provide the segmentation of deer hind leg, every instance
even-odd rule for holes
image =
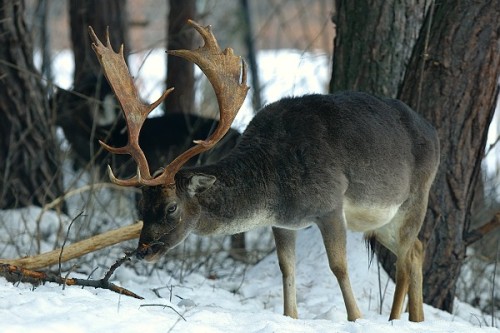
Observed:
[[[344,217],[338,218],[330,217],[317,223],[321,231],[330,267],[338,282],[342,293],[349,321],[354,321],[359,318],[361,318],[361,313],[357,305],[352,289],[348,273],[346,247],[346,225]]]
[[[406,294],[408,294],[409,316],[409,321],[419,322],[424,320],[423,307],[422,284],[423,276],[422,278],[423,251],[423,247],[420,241],[416,239],[412,247],[404,254],[399,254],[396,264],[396,288],[394,296],[392,308],[389,320],[399,319],[403,309],[403,305]]]
[[[399,212],[394,219],[392,223],[375,232],[376,239],[397,256],[396,265],[396,286],[389,320],[399,319],[403,310],[405,297],[408,293],[409,317],[410,321],[420,322],[424,320],[423,307],[422,284],[423,284],[422,269],[424,256],[424,252],[422,244],[417,238],[420,227],[423,221],[428,201],[424,199],[411,207],[407,211]],[[399,229],[394,230],[396,225],[399,225]]]
[[[401,314],[403,310],[404,301],[409,289],[410,279],[409,271],[410,271],[409,263],[405,258],[401,258],[401,254],[396,261],[396,286],[390,315],[389,320],[400,319]]]
[[[424,256],[424,251],[422,243],[417,239],[415,242],[414,246],[410,253],[411,261],[412,265],[411,266],[410,276],[409,293],[408,292],[409,300],[409,321],[420,322],[424,320],[423,303],[423,294],[422,290],[423,282],[423,275],[422,271]]]
[[[413,201],[413,205],[408,210],[405,215],[404,222],[400,228],[398,236],[399,242],[398,250],[395,252],[398,257],[396,264],[397,271],[396,272],[397,280],[401,279],[405,281],[408,293],[409,311],[409,321],[420,322],[424,320],[423,305],[423,295],[422,291],[423,281],[423,275],[422,271],[424,258],[424,250],[422,244],[417,237],[426,214],[428,198],[427,191],[420,191],[421,195]],[[405,293],[401,294],[395,294],[394,304],[403,302]],[[391,320],[394,312],[391,311]]]
[[[296,231],[272,227],[276,246],[279,266],[282,273],[283,283],[284,313],[284,315],[297,319],[298,315],[296,297],[295,274],[295,249]]]

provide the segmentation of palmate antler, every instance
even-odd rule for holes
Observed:
[[[125,115],[129,136],[127,145],[120,148],[114,148],[100,141],[102,146],[113,154],[130,154],[138,166],[136,175],[130,179],[122,180],[115,177],[110,167],[108,166],[111,181],[116,184],[124,186],[130,186],[145,185],[150,186],[175,184],[174,176],[186,162],[192,157],[210,149],[219,142],[229,129],[246,96],[249,88],[246,84],[246,66],[241,57],[234,55],[233,50],[228,47],[222,52],[212,32],[210,26],[204,27],[189,19],[188,23],[198,31],[204,40],[204,45],[196,50],[183,50],[167,51],[170,54],[182,57],[197,64],[213,86],[219,106],[220,118],[218,126],[212,135],[205,140],[197,140],[195,145],[180,155],[169,164],[159,176],[152,178],[146,157],[139,145],[139,136],[140,130],[149,113],[159,105],[169,94],[174,88],[167,89],[157,101],[149,105],[143,103],[140,99],[136,88],[130,75],[123,56],[123,44],[118,53],[114,52],[110,44],[108,32],[106,38],[106,46],[99,40],[90,26],[89,28],[90,36],[94,42],[92,46],[97,55],[103,71],[117,98]]]

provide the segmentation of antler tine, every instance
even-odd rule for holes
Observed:
[[[197,144],[179,156],[167,166],[162,174],[153,180],[162,179],[163,184],[175,184],[174,177],[178,170],[192,157],[212,148],[228,131],[242,104],[249,88],[246,84],[246,66],[244,61],[238,56],[236,56],[231,48],[226,48],[223,52],[220,48],[210,26],[204,27],[189,19],[187,23],[194,27],[200,34],[204,41],[204,45],[196,50],[178,50],[168,51],[169,54],[179,56],[197,64],[209,80],[215,92],[219,107],[220,115],[219,125],[210,137],[205,140],[201,140],[193,141]]]
[[[203,27],[190,19],[187,23],[194,27],[201,35],[205,43],[204,45],[196,50],[172,50],[167,53],[182,57],[197,64],[209,80],[215,92],[219,105],[221,122],[229,127],[244,101],[249,88],[246,84],[246,66],[241,57],[234,55],[234,51],[230,48],[221,51],[217,41],[211,30],[211,26]]]
[[[88,27],[90,36],[93,41],[92,47],[95,52],[102,67],[104,74],[112,88],[124,114],[128,129],[128,142],[126,146],[118,148],[112,147],[100,141],[100,144],[107,150],[112,153],[119,154],[129,154],[136,162],[138,166],[137,174],[133,177],[125,180],[117,179],[114,175],[111,168],[108,166],[109,175],[112,182],[118,185],[129,186],[136,186],[142,184],[147,180],[152,179],[146,157],[139,145],[139,135],[144,122],[150,113],[169,95],[173,88],[166,90],[160,98],[155,102],[149,105],[142,102],[140,98],[123,56],[123,43],[117,53],[113,51],[109,37],[109,30],[106,31],[106,45],[103,44],[96,35],[92,27]]]

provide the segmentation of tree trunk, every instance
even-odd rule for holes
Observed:
[[[50,7],[49,0],[38,0],[37,2],[35,14],[36,16],[35,20],[36,20],[35,26],[40,28],[38,34],[36,31],[32,31],[32,35],[35,40],[35,48],[39,48],[41,55],[41,73],[47,80],[52,81],[53,80],[52,69],[51,67],[52,63],[50,52],[50,36],[48,24],[48,20],[50,11]]]
[[[392,0],[380,0],[375,2],[366,0],[338,0],[337,15],[333,19],[337,29],[333,61],[332,76],[330,83],[330,91],[349,90],[358,90],[389,97],[396,97],[400,85],[404,76],[405,67],[419,32],[425,12],[425,1],[411,0],[398,1]]]
[[[55,132],[54,116],[48,106],[45,88],[41,83],[33,62],[32,42],[25,23],[24,16],[25,5],[23,0],[0,0],[0,80],[0,133],[0,209],[13,208],[32,205],[43,205],[59,196],[62,192],[62,185],[60,169],[59,152]]]
[[[242,10],[243,23],[244,39],[247,50],[247,57],[249,64],[249,68],[251,75],[252,104],[255,112],[259,111],[262,108],[261,89],[255,44],[254,41],[253,24],[251,16],[251,10],[250,5],[248,0],[240,0],[241,12]]]
[[[167,77],[166,81],[167,87],[175,87],[175,91],[165,100],[164,105],[165,112],[188,113],[193,113],[194,97],[194,67],[192,63],[179,57],[167,55]],[[169,0],[170,8],[168,18],[167,45],[167,49],[171,50],[182,49],[193,49],[195,32],[191,27],[186,25],[188,19],[195,19],[196,13],[196,0],[186,0],[182,1],[174,0]]]
[[[63,128],[66,139],[70,142],[74,155],[75,165],[81,168],[86,167],[91,160],[100,164],[104,158],[102,154],[96,155],[100,148],[96,138],[107,137],[109,128],[120,116],[120,111],[116,104],[111,88],[102,73],[100,65],[92,48],[87,28],[91,25],[101,40],[105,40],[106,31],[109,26],[110,42],[116,52],[122,43],[127,49],[127,29],[126,0],[69,0],[68,4],[70,17],[71,38],[75,69],[73,77],[73,87],[72,91],[59,90],[56,97],[57,117],[58,125]],[[104,129],[100,127],[108,126]]]
[[[101,68],[95,54],[91,48],[91,43],[88,32],[88,27],[92,26],[97,35],[103,40],[107,29],[109,26],[111,44],[116,51],[122,43],[126,48],[128,44],[127,38],[127,30],[126,0],[69,0],[69,8],[72,46],[75,58],[75,69],[74,76],[75,86],[83,77],[87,77],[90,73],[96,77],[101,76]]]
[[[441,164],[431,192],[428,211],[421,237],[427,245],[424,272],[424,302],[439,308],[452,312],[456,282],[465,254],[464,235],[469,227],[471,206],[484,152],[489,127],[494,111],[499,90],[498,81],[500,74],[500,59],[498,19],[500,15],[499,1],[480,1],[466,0],[460,1],[444,0],[435,4],[434,10],[429,13],[407,69],[399,98],[407,103],[435,125],[438,130],[441,141]]]

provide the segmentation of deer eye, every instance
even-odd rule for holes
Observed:
[[[168,207],[167,208],[167,212],[168,214],[172,214],[176,212],[177,208],[177,204],[175,203],[173,204]]]

